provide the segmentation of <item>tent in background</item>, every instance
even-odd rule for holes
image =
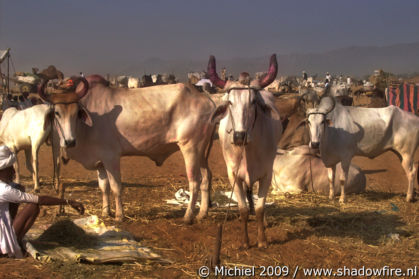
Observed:
[[[389,86],[385,91],[386,100],[388,105],[393,105],[397,106],[406,111],[414,113],[418,116],[419,100],[418,96],[419,90],[419,86],[416,84],[404,83],[395,85]]]

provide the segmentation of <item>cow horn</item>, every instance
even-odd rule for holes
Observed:
[[[38,86],[38,93],[41,99],[45,101],[46,102],[50,102],[50,98],[45,93],[45,88],[48,82],[47,78],[46,80],[45,78]]]
[[[81,77],[80,80],[84,85],[82,90],[79,92],[77,92],[77,89],[75,93],[78,95],[79,99],[83,98],[87,93],[89,88],[89,84],[87,80],[83,77]]]
[[[266,76],[263,77],[259,82],[261,88],[263,88],[267,86],[275,80],[277,73],[278,68],[276,54],[273,54],[270,59],[270,63],[269,70]]]
[[[325,114],[327,114],[331,112],[334,108],[336,104],[336,102],[334,98],[330,96],[324,96],[320,101],[319,109]]]
[[[213,83],[220,88],[224,88],[226,81],[223,80],[219,78],[217,73],[216,70],[216,65],[215,58],[212,54],[209,59],[207,70],[207,72],[212,83]]]

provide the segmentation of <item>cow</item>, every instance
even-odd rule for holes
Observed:
[[[247,206],[245,193],[249,191],[255,182],[259,182],[258,197],[256,208],[256,215],[258,230],[258,247],[267,247],[264,219],[264,207],[272,176],[272,168],[276,150],[276,146],[282,133],[282,127],[279,114],[274,104],[274,97],[270,92],[261,90],[275,79],[277,72],[277,64],[276,55],[271,55],[269,72],[264,78],[251,81],[249,73],[242,73],[238,81],[223,81],[217,75],[214,55],[210,57],[208,65],[208,73],[212,82],[217,86],[227,91],[226,101],[218,106],[211,117],[213,123],[220,122],[218,131],[223,154],[227,167],[229,180],[234,189],[235,194],[238,200],[243,233],[243,244],[244,248],[249,248],[249,239],[247,229],[249,210]]]
[[[102,208],[103,215],[110,216],[109,193],[111,189],[114,194],[116,206],[115,217],[117,221],[122,221],[124,217],[121,194],[122,190],[120,167],[120,157],[125,156],[147,156],[159,166],[173,153],[180,150],[184,158],[189,186],[192,196],[184,217],[185,223],[192,224],[194,217],[193,213],[200,185],[201,189],[201,205],[197,220],[207,217],[209,202],[209,189],[211,181],[211,173],[208,167],[208,153],[213,132],[216,128],[210,122],[210,117],[215,105],[211,99],[186,84],[179,84],[156,86],[135,89],[111,88],[98,84],[90,89],[84,98],[80,100],[80,105],[87,109],[92,120],[92,126],[81,123],[76,126],[75,134],[77,138],[77,144],[65,150],[67,158],[77,161],[87,169],[97,171],[99,186],[102,192],[103,203]],[[54,162],[59,163],[57,150]],[[57,165],[55,176],[59,177],[59,169]],[[64,194],[64,189],[60,188],[60,195]]]
[[[310,150],[308,145],[301,145],[288,150],[278,148],[273,168],[272,188],[274,192],[291,193],[311,192],[325,194],[329,194],[329,185],[328,170],[325,166],[320,158]],[[360,193],[365,191],[366,183],[366,179],[365,175],[358,166],[351,164],[349,169],[348,182],[345,189],[345,193]],[[335,180],[334,187],[336,195],[340,194],[340,185]],[[337,176],[341,175],[338,163]]]
[[[326,167],[331,168],[332,172],[330,183],[329,199],[334,197],[334,189],[333,184],[336,177],[336,165],[341,162],[343,177],[339,178],[342,182],[339,202],[344,203],[346,199],[345,190],[348,179],[348,173],[351,160],[356,155],[373,158],[389,150],[393,151],[401,160],[401,164],[407,176],[408,182],[406,201],[414,201],[414,185],[417,168],[414,162],[414,157],[419,141],[419,118],[394,106],[382,108],[367,108],[343,106],[335,101],[332,96],[324,96],[315,108],[308,108],[306,112],[310,133],[310,147],[320,150],[321,157]]]
[[[73,126],[77,117],[87,117],[87,114],[83,108],[79,108],[77,104],[79,98],[83,97],[87,90],[57,94],[45,95],[44,91],[48,81],[46,80],[40,84],[38,91],[41,98],[49,104],[41,104],[30,107],[23,110],[18,110],[15,108],[10,108],[5,111],[0,122],[0,137],[4,144],[8,146],[15,154],[23,149],[25,151],[26,163],[27,168],[32,174],[34,182],[34,191],[39,193],[38,160],[38,152],[40,147],[46,140],[50,134],[51,130],[55,127],[61,131],[57,134],[64,147],[72,146],[75,142]],[[19,173],[18,162],[15,163],[17,181],[19,184]],[[87,86],[87,81],[82,80]]]
[[[60,81],[64,80],[64,76],[62,72],[56,69],[57,68],[53,65],[50,65],[39,73],[38,74],[36,70],[33,74],[37,74],[41,79],[46,80],[50,80],[57,79]]]
[[[140,82],[139,78],[131,77],[128,78],[127,87],[130,88],[139,88],[140,86]]]
[[[140,86],[141,87],[145,87],[152,86],[154,85],[151,75],[144,75],[141,77]]]
[[[105,86],[105,87],[109,87],[110,86],[110,82],[106,80],[103,76],[97,74],[93,74],[86,77],[87,82],[88,80],[89,86],[90,88],[96,85],[97,84],[101,84]]]
[[[288,149],[299,146],[304,145],[308,145],[310,141],[310,137],[309,132],[307,128],[306,123],[305,109],[319,103],[320,99],[316,92],[313,89],[308,90],[302,95],[298,97],[289,98],[284,100],[280,100],[277,104],[277,108],[278,106],[280,111],[284,131],[278,144],[279,149]]]

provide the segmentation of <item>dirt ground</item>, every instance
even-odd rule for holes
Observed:
[[[310,194],[275,197],[273,205],[267,208],[268,223],[267,234],[270,244],[267,249],[259,249],[256,245],[256,225],[252,216],[249,226],[249,233],[252,247],[248,250],[241,250],[239,240],[240,230],[237,211],[233,209],[223,231],[223,244],[221,254],[221,264],[233,266],[274,265],[287,266],[292,272],[296,268],[324,267],[328,268],[351,267],[379,268],[386,265],[396,268],[410,268],[418,265],[419,253],[419,203],[407,203],[403,200],[406,189],[406,179],[396,156],[390,152],[375,159],[355,158],[354,162],[365,171],[367,178],[367,193],[355,196],[351,195],[347,204],[340,206],[337,201],[329,202],[326,197]],[[223,221],[226,209],[211,209],[208,220],[188,226],[181,223],[185,208],[167,205],[165,200],[172,198],[178,189],[187,187],[183,159],[178,151],[170,157],[162,167],[156,167],[152,161],[144,157],[126,157],[122,159],[122,172],[126,220],[119,226],[130,232],[144,245],[152,248],[173,264],[136,263],[119,265],[94,265],[58,262],[47,264],[40,263],[31,258],[19,259],[0,258],[0,278],[185,278],[196,277],[199,266],[208,264],[208,258],[213,250],[217,224]],[[87,213],[100,215],[101,199],[94,172],[84,170],[78,163],[71,161],[62,171],[67,188],[67,197],[78,199],[86,203]],[[210,165],[214,174],[214,190],[228,187],[225,166],[218,141],[216,141],[210,157]],[[44,145],[40,152],[40,172],[43,186],[40,193],[52,195],[51,184],[52,167],[50,150]],[[54,208],[42,211],[39,223],[54,222]],[[29,188],[33,187],[28,172],[24,170],[24,184]],[[105,224],[114,225],[112,218],[106,218]],[[69,210],[70,218],[77,218],[75,211]],[[391,239],[391,234],[398,236],[399,240]],[[297,274],[297,278],[304,278],[303,274]],[[23,165],[23,154],[19,154]]]

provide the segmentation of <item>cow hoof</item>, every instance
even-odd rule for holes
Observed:
[[[34,193],[40,193],[40,190],[37,188],[35,188],[34,191]]]
[[[250,248],[250,244],[248,242],[244,242],[241,246],[241,249],[246,250],[248,250]]]
[[[340,204],[345,204],[346,202],[346,198],[340,198],[339,201]]]
[[[258,248],[263,248],[264,249],[268,248],[268,244],[267,241],[260,241],[262,242],[258,242]]]
[[[414,202],[415,200],[416,199],[412,196],[414,195],[408,195],[406,198],[406,202]]]
[[[112,217],[111,214],[112,213],[108,210],[103,210],[102,213],[102,217]]]
[[[193,223],[193,217],[189,216],[185,216],[183,221],[185,221],[183,222],[187,225],[192,225]]]
[[[205,219],[208,215],[206,212],[204,213],[199,213],[196,218],[197,218],[198,221],[201,221]]]
[[[115,219],[115,221],[119,223],[123,222],[124,218],[124,216],[116,216]]]

